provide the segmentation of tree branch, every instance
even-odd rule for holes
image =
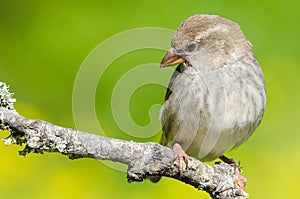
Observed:
[[[3,140],[6,145],[12,144],[25,145],[24,150],[20,151],[20,155],[25,155],[31,152],[39,153],[48,152],[57,152],[68,156],[72,159],[83,158],[92,158],[100,160],[109,160],[122,163],[128,165],[128,169],[127,178],[129,182],[134,181],[142,181],[151,176],[164,176],[174,178],[193,186],[198,189],[208,192],[212,198],[229,199],[233,198],[238,199],[243,199],[247,198],[247,194],[242,192],[234,183],[233,169],[229,164],[222,163],[211,166],[205,164],[193,158],[189,158],[189,163],[187,167],[184,167],[182,176],[179,178],[178,162],[174,160],[174,156],[172,150],[156,143],[141,143],[109,138],[58,126],[41,120],[35,120],[27,119],[17,113],[13,106],[14,100],[5,83],[0,83],[0,129],[6,130],[10,131],[11,135]]]

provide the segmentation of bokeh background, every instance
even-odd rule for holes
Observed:
[[[49,0],[40,1],[34,0],[0,0],[0,80],[9,84],[17,99],[16,108],[23,116],[46,120],[59,125],[75,128],[72,113],[72,89],[77,72],[81,64],[90,51],[102,41],[117,33],[133,28],[150,26],[176,29],[180,22],[192,15],[198,13],[216,14],[238,22],[254,47],[254,52],[265,73],[268,97],[267,109],[261,125],[251,139],[237,150],[228,153],[229,156],[241,161],[245,175],[248,179],[247,190],[252,198],[299,198],[300,161],[299,157],[300,145],[300,94],[299,90],[300,80],[300,11],[300,2],[295,0],[286,1],[282,0],[265,1],[255,0],[250,1],[228,0],[221,1],[213,0],[191,0],[179,1],[137,0],[121,1],[89,0],[85,1]],[[18,155],[19,146],[6,146],[0,142],[0,198],[36,199],[85,198],[182,198],[210,198],[207,194],[175,180],[164,178],[157,185],[149,182],[127,184],[125,173],[109,168],[97,160],[85,159],[71,161],[67,157],[56,154],[31,154],[24,158]],[[110,108],[110,101],[114,85],[121,76],[136,65],[150,62],[159,63],[165,52],[158,50],[149,49],[130,53],[119,58],[106,72],[101,79],[97,89],[95,106],[103,127],[108,136],[118,138],[140,141],[159,141],[159,135],[146,139],[133,138],[121,131],[114,121]],[[150,121],[148,114],[149,107],[155,103],[163,103],[165,88],[155,85],[147,85],[134,92],[129,108],[133,119],[138,125],[147,125]],[[9,133],[0,131],[0,139],[5,138]]]

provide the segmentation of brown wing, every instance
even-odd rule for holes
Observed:
[[[167,145],[167,140],[172,140],[171,136],[173,136],[171,132],[177,132],[176,128],[176,125],[172,125],[172,123],[168,122],[166,122],[166,120],[171,121],[173,116],[175,115],[172,115],[163,109],[162,109],[161,113],[162,127],[163,132],[162,137],[160,143],[163,145]],[[182,73],[184,69],[182,64],[181,64],[177,66],[170,80],[166,93],[165,97],[165,101],[167,101],[171,95],[172,93],[171,88],[174,81],[179,74]]]
[[[172,86],[174,79],[176,79],[177,76],[181,73],[182,73],[183,69],[183,65],[181,64],[177,66],[170,80],[166,93],[165,97],[165,101],[169,99],[169,98],[172,93],[171,89],[169,88]]]

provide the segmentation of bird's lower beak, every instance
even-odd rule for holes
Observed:
[[[162,60],[160,64],[160,67],[163,68],[168,66],[172,66],[175,65],[180,64],[186,61],[185,59],[169,51],[168,51]]]

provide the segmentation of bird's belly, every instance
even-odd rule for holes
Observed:
[[[223,79],[215,78],[212,82],[210,79],[184,78],[179,77],[174,83],[172,90],[172,94],[163,106],[163,126],[165,145],[172,145],[178,142],[189,155],[204,161],[210,161],[222,155],[230,147],[239,145],[248,139],[257,126],[263,114],[257,111],[262,105],[261,100],[256,93],[254,88],[253,93],[248,93],[241,88],[232,88],[240,90],[237,92],[232,92]],[[252,104],[248,102],[252,100]]]

